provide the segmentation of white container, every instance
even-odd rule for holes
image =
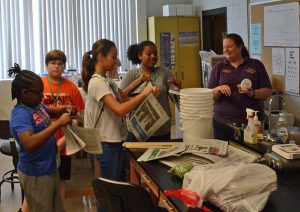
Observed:
[[[283,143],[287,143],[288,141],[288,134],[289,136],[288,129],[288,123],[286,118],[285,113],[281,113],[278,115],[280,115],[278,120],[276,124],[276,132],[277,138],[278,136],[281,140],[282,138]]]
[[[213,116],[199,119],[181,119],[181,128],[183,136],[183,141],[187,141],[193,139],[207,138],[205,139],[213,138],[212,121],[212,117]]]

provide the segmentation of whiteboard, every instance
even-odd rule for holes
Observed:
[[[299,4],[297,1],[292,3],[283,4],[268,6],[264,7],[264,46],[270,46],[291,47],[300,47],[299,34]]]

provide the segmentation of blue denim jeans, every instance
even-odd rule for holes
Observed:
[[[124,155],[123,157],[124,151],[122,146],[122,142],[117,143],[103,142],[102,141],[103,154],[101,155],[96,155],[96,157],[99,161],[100,165],[100,173],[101,177],[120,181],[125,172],[124,165]],[[97,212],[105,212],[105,209],[100,206],[101,205],[97,204]]]
[[[103,153],[100,157],[99,159],[100,167],[100,171],[101,177],[109,179],[117,180],[121,180],[121,175],[124,169],[123,164],[124,153],[123,152],[122,142],[117,143],[103,142],[102,143]]]

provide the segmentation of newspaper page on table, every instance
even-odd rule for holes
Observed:
[[[77,126],[73,126],[69,125],[61,128],[64,132],[66,141],[66,154],[69,155],[73,154],[81,150],[83,150],[89,153],[94,154],[102,154],[102,149],[100,133],[98,128],[85,128]]]
[[[128,124],[131,131],[139,141],[144,141],[156,132],[169,118],[167,114],[153,94],[152,93],[148,95],[148,96],[140,105],[131,117]]]
[[[213,163],[225,164],[232,163],[252,163],[259,160],[259,156],[239,148],[232,146],[229,144],[227,147],[227,152],[226,156],[213,155],[211,154],[193,152],[192,154],[182,154],[178,157],[179,156],[171,156],[166,158],[160,159],[158,161],[170,167],[173,167],[177,165],[188,163],[190,163],[198,165],[203,165]],[[204,139],[207,140],[211,140],[209,139]]]
[[[214,139],[201,139],[201,142],[180,143],[172,147],[167,149],[150,148],[137,160],[140,161],[147,161],[159,159],[168,157],[173,156],[179,156],[187,153],[191,153],[208,159],[209,160],[213,161],[212,157],[209,156],[212,155],[225,156],[227,153],[228,142]]]

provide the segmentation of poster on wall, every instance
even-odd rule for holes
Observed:
[[[268,6],[264,7],[264,46],[296,47],[300,47],[299,28],[300,30],[299,22],[300,24],[299,17],[299,2],[294,2],[290,3]]]
[[[255,24],[251,24],[250,35],[250,41],[251,53],[254,54],[261,54],[262,52],[262,41],[261,28],[261,24],[259,23]]]
[[[172,33],[161,33],[160,36],[160,66],[173,70],[175,67],[175,45],[174,34]]]
[[[297,93],[299,93],[299,48],[287,48],[285,49],[286,57],[286,67],[285,86],[285,91]]]
[[[179,32],[179,45],[180,47],[189,46],[198,46],[198,33],[196,32]]]
[[[273,74],[278,75],[284,76],[285,74],[285,67],[286,63],[285,54],[285,49],[283,48],[272,48],[272,68]]]

